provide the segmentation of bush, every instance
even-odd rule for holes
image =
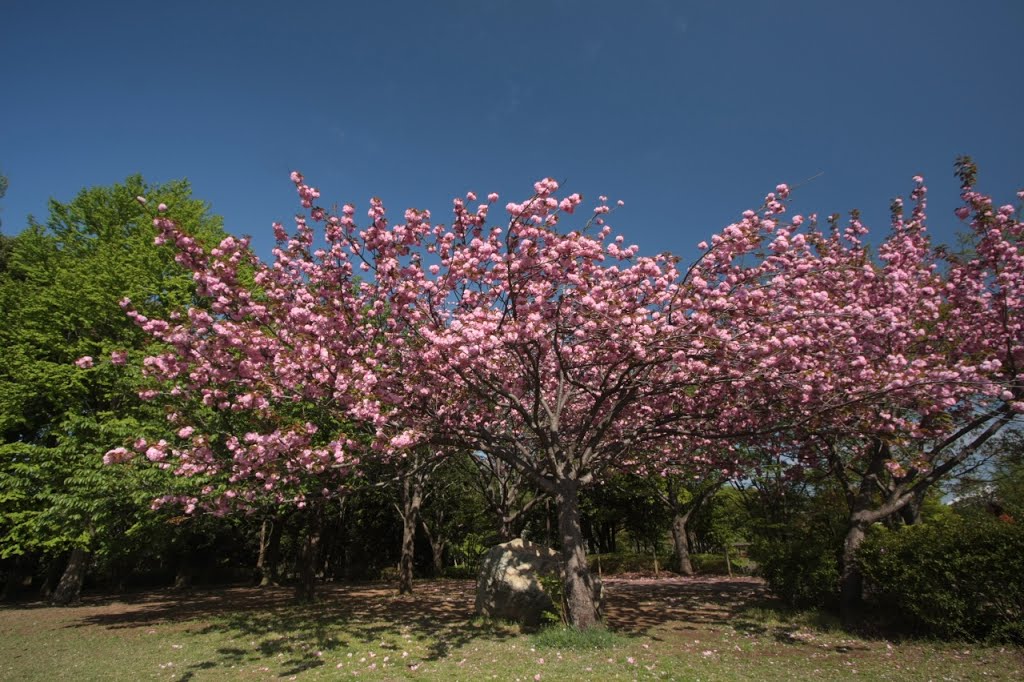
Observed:
[[[876,528],[861,548],[858,557],[865,579],[869,598],[918,633],[958,639],[989,639],[1024,643],[1024,530],[1020,525],[986,517],[969,519],[956,517],[944,521],[891,530]]]
[[[750,551],[752,557],[758,564],[760,574],[766,581],[772,592],[784,601],[787,606],[798,609],[815,608],[835,608],[838,602],[838,584],[840,573],[839,549],[831,536],[808,533],[795,533],[781,538],[760,538],[752,544]]]

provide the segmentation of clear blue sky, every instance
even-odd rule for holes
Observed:
[[[932,230],[948,241],[956,228],[953,158],[968,152],[981,164],[983,186],[1005,202],[1024,182],[1023,1],[1017,0],[734,2],[606,1],[266,2],[247,1],[101,2],[5,0],[0,16],[0,168],[11,182],[0,208],[5,234],[20,231],[29,213],[45,219],[47,198],[70,199],[82,187],[115,182],[139,171],[151,182],[187,177],[234,234],[253,233],[260,253],[269,253],[271,221],[289,221],[298,206],[287,173],[300,168],[330,203],[382,197],[395,218],[408,206],[432,209],[436,220],[447,221],[451,197],[470,189],[522,201],[537,178],[552,175],[588,197],[606,194],[627,203],[611,224],[646,253],[670,250],[691,258],[695,244],[718,230],[782,181],[791,183],[824,172],[795,196],[798,210],[823,214],[860,207],[875,231],[884,229],[890,197],[910,191],[910,176],[924,173],[931,189]]]

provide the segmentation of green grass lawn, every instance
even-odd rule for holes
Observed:
[[[780,619],[756,579],[670,578],[658,580],[607,579],[607,618],[611,632],[593,636],[554,632],[523,633],[516,626],[483,622],[472,617],[473,583],[466,581],[418,581],[416,595],[399,597],[385,584],[326,586],[316,605],[293,605],[289,590],[242,588],[202,590],[184,594],[161,592],[86,598],[80,606],[60,609],[28,603],[0,608],[0,680],[308,680],[353,678],[373,680],[759,680],[839,679],[916,680],[1023,679],[1024,653],[1019,648],[858,638],[812,618]]]

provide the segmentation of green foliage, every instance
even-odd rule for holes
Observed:
[[[421,513],[422,525],[434,542],[443,545],[446,562],[457,561],[471,569],[474,577],[477,566],[488,549],[496,543],[492,522],[488,515],[487,503],[478,486],[479,473],[468,453],[458,452],[447,458],[431,475],[427,485],[425,501]]]
[[[69,203],[50,201],[50,215],[45,225],[30,218],[28,228],[10,240],[0,278],[0,347],[5,348],[0,363],[0,557],[32,553],[53,557],[73,547],[85,548],[100,558],[128,549],[149,549],[162,521],[148,510],[150,498],[191,484],[172,481],[169,472],[136,466],[104,467],[102,453],[140,436],[164,436],[168,429],[162,412],[136,399],[142,379],[138,366],[114,367],[108,360],[112,351],[126,351],[134,361],[149,350],[149,339],[127,319],[118,301],[130,296],[141,311],[150,315],[192,301],[192,277],[175,263],[172,248],[154,246],[155,228],[135,197],[139,195],[174,206],[183,223],[202,241],[214,240],[221,234],[220,220],[209,216],[207,205],[192,198],[186,181],[151,187],[136,175],[116,186],[85,189]],[[94,366],[80,369],[74,361],[86,355],[94,358]]]
[[[471,564],[465,564],[457,566],[447,566],[443,569],[441,577],[448,579],[468,580],[477,578],[479,573],[479,566],[475,563]]]
[[[806,535],[798,531],[791,534],[769,540],[754,541],[752,551],[760,568],[760,573],[774,593],[788,605],[795,608],[804,608],[822,606],[832,607],[836,604],[840,571],[839,558],[834,543],[826,541],[825,537],[810,532]]]
[[[839,491],[824,484],[817,487],[780,480],[764,480],[762,489],[746,491],[753,537],[748,556],[759,566],[759,571],[773,592],[791,608],[832,607],[837,606],[841,550],[847,526],[847,507]]]
[[[548,625],[531,636],[531,641],[536,648],[572,651],[609,649],[625,645],[629,642],[628,638],[608,629],[600,627],[583,630],[564,625]]]
[[[889,530],[882,527],[875,528],[857,555],[872,599],[879,607],[889,610],[906,625],[920,633],[960,639],[993,639],[1024,643],[1024,528],[1019,524],[988,517],[969,518],[955,517],[948,520]]]
[[[726,544],[742,541],[752,536],[750,525],[751,519],[742,493],[732,486],[720,488],[706,501],[695,512],[688,525],[689,530],[697,540],[695,550],[699,552],[716,552],[724,548]]]
[[[595,553],[615,553],[622,550],[618,545],[619,534],[623,530],[635,549],[659,547],[670,526],[672,516],[659,496],[659,487],[665,486],[660,476],[648,477],[618,473],[610,476],[599,484],[585,489],[580,496],[581,525],[589,543],[591,551]]]
[[[551,599],[554,612],[545,612],[542,616],[543,621],[552,624],[559,624],[568,627],[567,606],[565,599],[564,586],[563,580],[561,576],[556,574],[548,574],[546,575],[538,575],[537,579],[540,583],[543,590]]]
[[[950,490],[956,497],[956,502],[949,506],[966,515],[1007,515],[1010,519],[1024,520],[1024,432],[1015,429],[1008,431],[992,442],[986,454],[989,460],[986,464],[957,481]]]

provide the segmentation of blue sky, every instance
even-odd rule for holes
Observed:
[[[71,2],[7,0],[0,23],[0,166],[11,185],[0,205],[4,233],[18,232],[29,213],[44,219],[48,197],[67,200],[85,186],[113,183],[139,171],[151,182],[187,177],[234,234],[254,234],[259,253],[269,254],[272,220],[288,221],[299,206],[287,174],[300,168],[328,202],[352,201],[362,208],[370,196],[381,196],[396,219],[407,205],[432,209],[436,221],[447,221],[451,197],[469,190],[501,193],[502,201],[526,199],[536,178],[553,176],[590,199],[604,193],[627,204],[610,222],[645,254],[670,250],[690,259],[697,243],[726,225],[778,184],[822,175],[795,193],[795,209],[824,215],[860,207],[876,232],[884,230],[890,197],[911,190],[910,176],[924,174],[931,190],[931,227],[941,240],[950,240],[956,229],[953,158],[968,152],[982,165],[982,187],[1004,203],[1024,184],[1024,144],[1021,35],[1024,5],[1020,0],[845,2],[500,1],[374,2]]]

